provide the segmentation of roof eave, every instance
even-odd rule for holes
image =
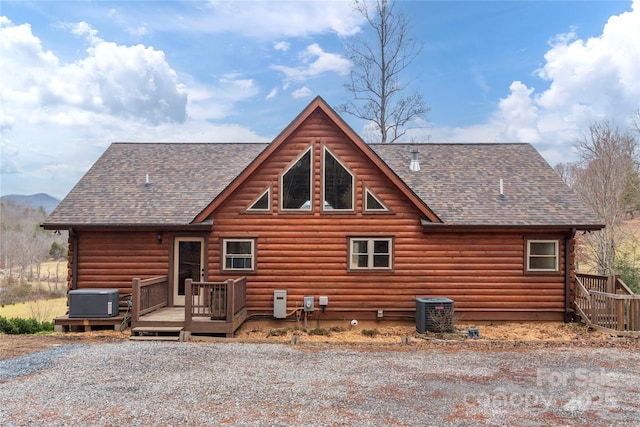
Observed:
[[[441,223],[437,223],[431,222],[427,219],[422,219],[421,222],[423,229],[436,229],[439,231],[466,231],[477,230],[481,231],[490,230],[520,229],[523,230],[542,230],[559,231],[566,230],[589,231],[595,231],[603,229],[606,225],[602,224],[551,224],[467,224],[447,222]]]
[[[174,231],[183,230],[187,231],[192,230],[210,230],[213,226],[212,222],[207,222],[203,223],[194,223],[190,224],[178,223],[170,224],[172,223],[89,223],[45,223],[41,224],[41,228],[48,230],[86,229],[106,229],[125,229],[129,230],[137,228],[142,229],[151,229],[165,231]]]

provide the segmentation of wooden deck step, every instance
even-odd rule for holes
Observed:
[[[147,326],[149,327],[136,327],[132,329],[132,333],[178,333],[184,330],[184,327],[177,326],[173,327]]]
[[[173,335],[169,336],[155,335],[133,335],[128,339],[135,341],[181,341],[181,337],[179,335],[177,336]]]
[[[130,340],[146,341],[184,341],[188,340],[188,334],[186,334],[183,327],[147,326],[149,327],[136,327],[132,329],[132,335],[130,336]]]

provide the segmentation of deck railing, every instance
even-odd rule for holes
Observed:
[[[618,293],[630,295],[634,294],[627,285],[621,280],[620,276],[612,276],[610,277],[606,276],[582,274],[576,274],[576,276],[587,290],[610,293],[614,294]]]
[[[132,321],[138,321],[143,315],[162,307],[168,306],[168,295],[169,285],[168,276],[161,276],[147,279],[134,278],[132,282]]]
[[[590,276],[579,274],[576,278],[576,294],[575,303],[578,313],[588,325],[619,332],[629,332],[640,331],[640,295],[633,294],[626,285],[619,278],[607,279],[609,289],[615,289],[618,293],[603,292],[597,289],[605,286],[603,276]],[[592,286],[596,289],[591,289],[587,286]]]
[[[185,321],[190,323],[193,317],[208,317],[213,320],[224,320],[228,322],[233,322],[235,315],[244,309],[246,305],[246,278],[242,277],[237,279],[229,279],[224,282],[193,282],[190,278],[185,281]]]

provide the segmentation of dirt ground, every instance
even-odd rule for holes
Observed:
[[[361,322],[356,326],[351,326],[348,322],[321,324],[319,329],[315,322],[303,332],[303,325],[292,322],[285,323],[272,321],[247,321],[237,332],[234,338],[217,338],[205,336],[192,336],[190,340],[194,342],[214,340],[259,343],[276,343],[291,344],[295,334],[300,345],[334,345],[364,347],[381,346],[396,346],[403,343],[413,347],[422,347],[445,346],[454,349],[473,348],[478,349],[572,346],[579,347],[635,347],[640,345],[640,337],[621,338],[597,331],[591,330],[582,325],[574,323],[540,322],[490,323],[456,324],[456,332],[448,334],[417,334],[414,322]],[[99,330],[101,331],[56,333],[41,335],[10,335],[0,334],[0,360],[14,358],[18,356],[56,346],[71,344],[94,344],[129,340],[129,331],[119,332],[111,330]],[[467,336],[469,327],[477,327],[481,338],[472,339]]]

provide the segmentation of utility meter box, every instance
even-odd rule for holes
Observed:
[[[274,290],[274,298],[273,302],[274,306],[273,317],[279,319],[283,319],[287,317],[287,290]]]
[[[117,289],[82,289],[80,290],[71,290],[68,295],[69,299],[69,318],[102,318],[119,316],[119,295]]]
[[[312,296],[304,296],[303,302],[304,312],[313,312],[314,310],[314,297]]]

